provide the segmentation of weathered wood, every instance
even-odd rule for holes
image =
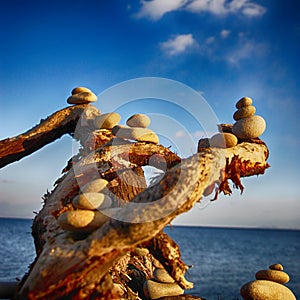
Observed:
[[[78,121],[85,110],[88,106],[87,104],[83,105],[70,106],[54,113],[34,127],[26,132],[12,138],[8,138],[0,141],[0,168],[1,168],[30,154],[61,137],[65,134],[70,134],[74,133]],[[98,116],[99,111],[94,107],[94,114]]]
[[[163,179],[157,184],[147,189],[136,196],[133,201],[124,206],[107,222],[103,226],[84,238],[77,240],[61,229],[57,222],[58,215],[66,210],[71,209],[69,203],[79,189],[77,179],[84,183],[87,177],[100,174],[104,177],[115,176],[119,170],[126,173],[126,169],[130,170],[137,165],[139,161],[147,162],[146,153],[149,159],[155,152],[160,153],[159,146],[136,143],[132,145],[108,146],[81,159],[66,175],[47,199],[44,208],[37,217],[38,222],[43,225],[43,246],[37,260],[31,269],[29,275],[19,291],[19,299],[57,299],[68,295],[73,299],[79,299],[84,294],[86,298],[97,294],[98,300],[110,291],[99,287],[102,279],[106,277],[108,271],[121,257],[141,243],[145,243],[154,237],[178,215],[191,209],[194,204],[201,199],[204,189],[212,184],[220,184],[224,178],[223,174],[234,159],[238,157],[237,164],[232,173],[226,175],[226,179],[234,179],[245,176],[260,174],[268,167],[266,160],[268,150],[264,144],[243,143],[233,148],[227,149],[204,149],[199,153],[178,163],[171,169],[167,171]],[[174,264],[167,251],[163,256],[164,266],[180,286],[184,288],[189,288],[191,284],[184,279],[185,266]],[[83,175],[76,179],[74,175],[79,173]],[[106,164],[115,162],[114,167]],[[134,157],[131,162],[130,157]]]

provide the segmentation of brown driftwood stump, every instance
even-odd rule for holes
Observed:
[[[0,141],[0,168],[33,152],[66,133],[74,134],[76,125],[83,111],[88,107],[81,133],[73,136],[82,143],[82,149],[68,164],[52,192],[44,195],[44,206],[34,219],[33,226],[33,234],[37,255],[28,272],[20,283],[15,298],[20,299],[145,299],[143,285],[146,280],[152,277],[154,269],[158,264],[166,270],[180,287],[184,289],[192,288],[193,284],[184,278],[187,267],[181,259],[179,246],[166,234],[161,231],[178,215],[189,211],[202,197],[216,191],[216,197],[219,192],[232,193],[227,180],[231,179],[235,186],[242,190],[241,177],[263,174],[268,165],[266,161],[268,154],[267,146],[260,140],[242,141],[235,147],[225,149],[199,147],[198,153],[186,159],[182,159],[164,146],[142,142],[131,142],[115,139],[110,130],[94,130],[92,118],[100,113],[96,108],[86,105],[79,105],[66,108],[54,114],[29,131],[14,138]],[[74,210],[71,201],[79,192],[82,185],[96,178],[103,178],[110,182],[108,186],[116,210],[106,223],[91,233],[87,234],[72,234],[63,230],[56,219],[65,211]],[[154,185],[147,187],[142,167],[148,165],[150,160],[152,165],[165,172],[163,178]],[[192,296],[178,296],[177,299],[197,299]]]

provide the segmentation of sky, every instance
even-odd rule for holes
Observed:
[[[300,202],[298,188],[300,180],[298,155],[300,122],[299,45],[300,32],[299,1],[248,0],[175,0],[129,1],[125,0],[95,1],[27,1],[13,0],[0,2],[0,117],[1,121],[0,139],[15,136],[27,130],[52,113],[67,106],[66,100],[75,86],[86,86],[99,95],[110,95],[109,99],[99,96],[98,106],[103,113],[113,107],[122,114],[122,123],[134,112],[145,112],[153,115],[151,127],[161,131],[162,141],[167,147],[169,142],[183,156],[188,156],[195,152],[194,144],[186,144],[184,139],[188,133],[194,143],[200,138],[214,133],[189,121],[196,115],[203,115],[207,106],[213,113],[207,117],[207,122],[215,119],[223,123],[231,123],[236,101],[245,96],[251,97],[259,115],[265,118],[268,128],[261,137],[268,145],[270,152],[269,163],[272,167],[262,176],[243,179],[245,190],[242,195],[235,189],[230,197],[221,195],[215,203],[205,199],[188,213],[178,217],[173,224],[211,226],[264,227],[300,229]],[[32,217],[41,207],[41,197],[47,190],[51,191],[54,183],[74,151],[74,144],[68,135],[31,155],[0,170],[0,217]],[[198,99],[190,98],[174,99],[173,86],[166,86],[168,101],[157,101],[147,94],[140,95],[150,98],[123,103],[122,98],[106,92],[127,82],[144,77],[164,78],[163,82],[171,82],[185,90],[198,95]],[[140,85],[138,90],[143,90],[144,86]],[[187,108],[188,116],[182,108]]]

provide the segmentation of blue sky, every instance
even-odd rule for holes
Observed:
[[[236,191],[229,197],[221,196],[217,202],[210,203],[206,200],[189,213],[179,217],[175,224],[238,226],[262,226],[300,229],[299,168],[298,154],[299,150],[300,110],[299,89],[299,40],[300,36],[299,1],[213,0],[163,0],[141,1],[111,0],[106,1],[2,1],[0,5],[1,38],[0,53],[0,114],[1,120],[0,139],[16,135],[28,129],[53,112],[66,106],[66,99],[75,86],[87,86],[97,94],[123,81],[141,77],[162,77],[178,81],[190,87],[202,95],[213,110],[220,122],[231,123],[235,102],[244,95],[253,98],[258,114],[266,119],[267,129],[261,138],[268,144],[271,153],[269,161],[271,167],[264,176],[243,180],[246,190],[242,196]],[[64,137],[29,157],[0,170],[0,216],[33,217],[32,211],[38,211],[41,206],[41,194],[50,189],[72,154],[72,139]],[[176,136],[178,143],[183,135],[179,129],[169,128],[170,140]],[[201,129],[193,128],[191,133],[194,139],[201,137]],[[131,112],[128,106],[122,112],[123,122]],[[145,103],[138,108],[145,111],[150,109]],[[187,126],[182,119],[181,126]],[[195,105],[195,112],[200,108]]]

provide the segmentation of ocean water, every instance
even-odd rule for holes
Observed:
[[[300,298],[300,231],[276,230],[248,229],[211,228],[197,227],[183,227],[177,226],[172,228],[168,227],[164,230],[179,244],[182,252],[182,257],[186,264],[194,266],[188,272],[187,279],[194,282],[195,288],[189,291],[190,294],[198,295],[210,300],[233,300],[242,299],[239,293],[240,288],[244,283],[254,280],[254,275],[258,270],[267,269],[270,264],[281,263],[291,279],[287,285],[294,293],[299,300]],[[23,274],[28,271],[28,266],[33,260],[35,256],[33,241],[31,234],[31,220],[13,219],[0,219],[0,281],[13,281],[17,278],[22,278]]]

